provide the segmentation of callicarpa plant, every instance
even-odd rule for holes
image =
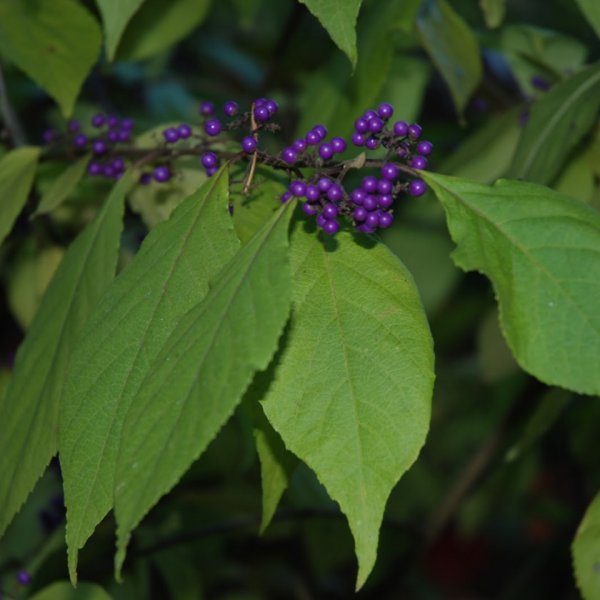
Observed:
[[[466,3],[432,0],[380,3],[374,1],[230,2],[212,6],[209,1],[49,2],[6,0],[0,7],[0,257],[4,287],[0,422],[0,594],[17,598],[188,598],[449,597],[473,593],[482,597],[574,598],[569,558],[546,583],[536,576],[572,547],[575,582],[586,600],[600,597],[598,468],[588,451],[595,441],[594,397],[600,394],[600,170],[600,63],[595,62],[600,16],[587,0],[568,9],[574,28],[589,27],[590,50],[564,30],[528,26],[508,2],[482,2],[475,17]],[[39,88],[57,102],[59,114]]]

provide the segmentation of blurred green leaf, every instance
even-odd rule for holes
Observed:
[[[55,178],[50,186],[42,197],[35,212],[33,213],[32,218],[42,214],[51,212],[65,201],[74,192],[85,173],[90,158],[90,154],[81,158],[65,169],[61,175]]]
[[[288,224],[291,212],[291,204],[282,207],[233,258],[217,276],[206,298],[181,318],[155,358],[149,362],[148,373],[128,408],[123,427],[115,480],[115,508],[118,526],[117,571],[121,567],[132,530],[161,496],[171,488],[222,427],[240,401],[255,372],[266,368],[271,360],[289,313],[290,278],[287,251]]]
[[[469,180],[423,172],[422,176],[430,185],[444,206],[451,235],[458,247],[453,254],[454,262],[465,271],[477,270],[491,279],[500,307],[501,326],[512,352],[522,368],[545,382],[589,394],[600,394],[600,372],[596,364],[596,356],[600,354],[600,294],[597,289],[600,284],[600,214],[587,206],[542,186],[521,182],[502,180],[491,187]]]
[[[292,237],[293,309],[289,335],[277,366],[274,380],[263,403],[266,415],[288,449],[309,465],[347,517],[354,537],[359,565],[357,587],[362,587],[375,562],[379,531],[386,502],[392,487],[415,460],[423,444],[428,427],[434,374],[432,344],[428,325],[412,279],[399,260],[381,243],[370,247],[370,239],[341,233],[332,241],[319,239],[299,222]]]
[[[169,220],[152,231],[131,263],[116,279],[96,307],[75,346],[63,397],[61,420],[60,452],[68,517],[67,538],[71,576],[75,581],[78,551],[113,504],[114,474],[125,415],[158,353],[183,316],[203,299],[213,278],[239,247],[227,210],[228,188],[227,168],[224,168],[181,204]]]
[[[600,38],[600,4],[595,0],[576,0],[579,7],[592,27],[593,27],[596,33]]]
[[[59,408],[67,375],[67,362],[76,338],[96,303],[114,277],[121,233],[124,196],[131,182],[131,174],[126,174],[116,185],[96,217],[75,240],[69,248],[48,288],[24,341],[19,348],[10,384],[0,403],[0,418],[5,432],[0,439],[0,535],[17,512],[57,449],[57,437]]]
[[[550,183],[557,175],[568,155],[597,120],[598,109],[600,105],[600,62],[558,84],[543,97],[535,103],[531,111],[531,115],[520,139],[510,171],[510,177],[521,178],[540,183]]]
[[[487,27],[493,29],[499,27],[502,23],[504,19],[506,11],[506,4],[505,0],[479,0],[479,2]]]
[[[584,600],[597,600],[600,596],[600,494],[597,494],[587,510],[578,528],[572,547],[572,555],[576,582]]]
[[[305,4],[310,11],[320,22],[327,31],[334,42],[347,56],[354,71],[357,61],[356,34],[356,23],[362,0],[298,0],[303,4]]]
[[[17,217],[23,208],[26,202],[33,183],[39,154],[39,148],[33,147],[22,147],[3,155],[0,161],[0,246],[10,232]]]
[[[129,21],[138,10],[145,0],[96,0],[99,9],[101,14],[104,27],[106,51],[107,57],[109,61],[113,60],[121,37]]]
[[[101,31],[94,17],[77,0],[55,0],[49,1],[25,0],[3,0],[0,4],[0,53],[12,61],[56,100],[64,116],[70,116],[81,87],[98,56],[101,44]]]
[[[478,360],[480,367],[482,380],[489,383],[497,382],[518,371],[518,366],[505,341],[500,328],[498,310],[495,308],[490,310],[480,323],[477,334],[477,342]]]
[[[31,600],[111,600],[111,596],[100,586],[92,583],[80,583],[76,589],[67,581],[62,582],[58,581],[51,584],[31,596]]]
[[[472,94],[479,85],[482,75],[482,67],[477,41],[467,23],[457,14],[446,0],[425,0],[422,4],[417,23],[423,45],[449,87],[458,114],[462,118],[463,112]]]
[[[117,58],[121,60],[138,60],[150,57],[168,48],[178,42],[192,32],[205,19],[211,5],[212,0],[171,0],[167,2],[160,0],[145,0],[143,5],[135,14],[126,28],[117,51]]]

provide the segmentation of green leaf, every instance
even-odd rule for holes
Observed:
[[[584,600],[597,600],[600,596],[600,492],[594,499],[588,508],[578,528],[572,547],[572,555],[576,582]]]
[[[600,4],[595,0],[576,0],[576,2],[590,24],[594,29],[597,35],[600,37]]]
[[[499,27],[504,19],[506,11],[506,5],[505,0],[479,0],[480,6],[483,13],[486,25],[488,28],[493,29]]]
[[[255,372],[268,367],[289,312],[290,278],[287,254],[287,236],[290,208],[284,205],[220,272],[206,298],[183,317],[158,354],[127,412],[123,427],[115,481],[115,507],[118,526],[117,571],[121,566],[131,531],[161,496],[171,489],[189,466],[202,452],[233,412]]]
[[[67,373],[67,360],[74,346],[75,337],[79,334],[93,307],[114,277],[117,261],[122,224],[124,196],[130,184],[131,174],[126,174],[115,187],[99,213],[70,246],[48,288],[26,337],[18,351],[12,378],[6,393],[0,401],[0,419],[4,432],[0,440],[0,536],[26,498],[51,458],[57,451],[57,436],[59,409]]]
[[[461,18],[445,0],[426,0],[422,6],[417,22],[423,46],[429,54],[450,89],[458,114],[462,117],[463,112],[472,94],[478,86],[482,76],[482,66],[477,41],[466,22]]]
[[[350,233],[339,233],[334,240],[323,241],[299,224],[292,237],[291,254],[293,285],[291,325],[273,382],[263,403],[266,416],[282,438],[287,448],[310,466],[347,518],[354,537],[359,565],[357,587],[364,583],[375,562],[379,530],[386,502],[392,487],[415,460],[424,442],[429,423],[431,397],[434,378],[432,340],[418,293],[408,272],[386,247],[360,235],[356,240]]]
[[[600,62],[558,84],[533,106],[530,118],[521,137],[510,171],[510,177],[526,179],[540,183],[549,183],[555,178],[568,155],[595,123],[600,105]]]
[[[96,0],[99,9],[102,17],[104,27],[106,50],[108,61],[113,61],[121,37],[129,21],[138,10],[145,0]]]
[[[356,67],[357,59],[356,36],[356,23],[362,0],[298,0],[302,3],[305,4],[310,11],[321,23],[339,49],[343,51],[349,59],[353,69]]]
[[[90,156],[83,157],[73,164],[68,167],[61,175],[56,178],[42,197],[36,210],[32,217],[51,212],[60,205],[74,192],[86,171]]]
[[[5,154],[0,160],[0,246],[11,230],[16,219],[26,202],[33,183],[39,154],[39,148],[33,147],[22,147]]]
[[[148,58],[168,48],[178,42],[192,32],[205,19],[211,4],[211,0],[171,0],[167,2],[160,0],[145,0],[144,4],[134,16],[127,27],[118,48],[117,55],[120,60],[136,60]]]
[[[597,367],[597,357],[600,351],[600,214],[586,205],[539,185],[503,180],[490,187],[474,181],[423,172],[423,177],[430,185],[445,208],[450,232],[457,248],[453,254],[454,262],[465,271],[477,270],[491,279],[500,308],[500,319],[503,332],[514,355],[521,367],[544,382],[589,394],[600,394],[600,371]]]
[[[71,578],[75,581],[78,550],[82,547],[100,521],[113,506],[113,492],[119,442],[126,413],[158,353],[183,316],[203,299],[213,278],[235,253],[239,246],[227,209],[228,193],[228,168],[224,168],[179,206],[168,221],[158,226],[150,233],[136,256],[116,279],[97,305],[75,347],[65,388],[61,417],[60,453],[67,510],[67,540]]]
[[[30,596],[30,600],[112,600],[109,595],[101,586],[91,583],[80,583],[76,589],[67,581],[59,581],[53,583],[37,592],[32,596]]]
[[[57,0],[47,1],[25,0],[4,0],[0,5],[0,53],[12,61],[56,100],[65,116],[70,115],[83,82],[97,59],[101,44],[101,31],[94,17],[77,0]]]

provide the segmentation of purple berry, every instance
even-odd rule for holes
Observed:
[[[214,118],[207,120],[204,124],[204,130],[207,135],[212,136],[218,136],[221,132],[222,128],[221,123],[218,119]]]
[[[118,141],[121,142],[128,142],[130,139],[130,130],[122,130],[116,133],[118,133]]]
[[[120,132],[116,130],[112,130],[108,132],[107,137],[107,141],[111,143],[115,143],[119,142],[120,136]]]
[[[88,164],[87,168],[87,172],[89,175],[96,176],[101,174],[102,172],[102,165],[95,161],[93,161]]]
[[[88,141],[88,139],[86,135],[82,133],[78,133],[73,139],[73,145],[77,148],[82,148],[86,146]]]
[[[187,139],[192,136],[192,131],[191,126],[185,123],[181,123],[177,128],[177,130],[179,137],[179,139]]]
[[[242,148],[245,153],[251,154],[255,152],[257,147],[257,142],[255,138],[251,136],[243,137],[242,144]]]
[[[126,165],[123,159],[118,157],[113,160],[111,164],[112,167],[116,174],[117,173],[123,173],[125,170]]]
[[[255,106],[254,111],[254,116],[257,121],[262,123],[267,121],[270,119],[271,115],[266,105],[259,106]]]
[[[385,120],[389,119],[393,114],[394,110],[392,105],[388,103],[383,103],[379,105],[377,112],[379,116],[380,117]]]
[[[215,106],[213,102],[209,101],[204,101],[200,103],[199,107],[199,111],[201,115],[208,116],[213,115],[215,111]]]
[[[433,144],[430,142],[426,140],[421,140],[417,145],[417,152],[421,155],[427,156],[428,155],[433,151]]]
[[[334,154],[334,150],[332,144],[330,143],[323,143],[319,148],[319,156],[324,160],[328,160],[332,158]]]
[[[369,126],[368,121],[363,118],[357,118],[354,124],[354,127],[355,131],[361,134],[367,133],[369,130]]]
[[[343,189],[338,183],[333,183],[326,192],[327,198],[333,202],[338,201],[342,199],[344,194]]]
[[[152,179],[152,174],[150,173],[142,173],[139,179],[139,183],[142,185],[148,185],[151,183]]]
[[[365,144],[368,149],[373,150],[377,149],[379,147],[380,143],[376,138],[370,137],[372,138],[367,139]]]
[[[369,121],[373,118],[378,116],[376,112],[372,110],[367,110],[364,114],[362,118],[367,121]]]
[[[105,142],[101,140],[97,140],[93,142],[92,147],[92,151],[95,155],[99,156],[105,154],[108,150],[107,146]]]
[[[207,177],[212,177],[218,170],[218,166],[213,166],[215,167],[211,167],[205,170]]]
[[[393,215],[387,212],[383,211],[382,211],[379,216],[379,227],[383,229],[389,228],[392,224],[394,219]]]
[[[351,140],[354,145],[359,147],[364,145],[365,143],[365,138],[363,134],[356,132],[354,132],[351,137]]]
[[[320,140],[322,140],[326,137],[328,133],[327,129],[324,125],[320,124],[316,124],[312,129],[313,132],[317,133],[318,137],[319,135]]]
[[[107,164],[103,166],[102,173],[105,177],[109,178],[113,178],[116,174],[116,172],[112,166],[111,164]]]
[[[347,147],[346,141],[343,138],[339,137],[333,137],[330,143],[334,151],[334,153],[344,153]]]
[[[374,233],[374,229],[363,223],[363,224],[357,227],[357,230],[363,233],[370,234]]]
[[[292,147],[296,152],[300,153],[306,150],[308,144],[307,144],[306,140],[302,139],[298,139],[293,142]]]
[[[408,191],[411,196],[416,197],[422,196],[425,192],[427,188],[425,182],[419,179],[415,179],[410,183]]]
[[[328,191],[333,184],[333,182],[328,178],[322,177],[317,183],[317,185],[320,191],[324,192]]]
[[[339,231],[340,227],[339,222],[336,220],[331,219],[333,220],[328,220],[323,224],[322,228],[325,233],[329,235],[334,235]]]
[[[368,211],[372,211],[375,210],[378,206],[378,201],[377,196],[373,195],[369,195],[364,199],[363,203],[363,207]]]
[[[306,185],[303,181],[295,180],[290,184],[289,189],[293,196],[297,197],[301,197],[305,196],[306,190]]]
[[[316,202],[320,198],[321,192],[317,185],[307,185],[305,195],[309,203],[310,202]]]
[[[57,135],[55,131],[51,129],[49,129],[43,132],[43,141],[47,144],[48,144],[54,141],[57,137]]]
[[[121,128],[124,130],[129,131],[133,130],[135,124],[133,119],[129,118],[126,118],[121,121]]]
[[[18,583],[23,586],[26,586],[30,584],[32,580],[31,574],[28,571],[24,570],[20,570],[17,574],[16,578]]]
[[[404,137],[409,134],[408,133],[409,126],[408,125],[405,121],[397,121],[393,126],[393,132],[395,136],[400,137]]]
[[[276,114],[278,110],[278,106],[277,102],[271,99],[267,99],[267,100],[264,105],[267,109],[269,113],[270,117],[272,117]]]
[[[105,115],[101,113],[97,113],[92,117],[91,122],[92,126],[96,128],[100,128],[101,127],[105,124],[106,120],[106,119]]]
[[[322,213],[323,215],[326,219],[335,219],[338,215],[338,210],[336,205],[332,203],[331,203],[324,205]]]
[[[403,145],[399,146],[401,147],[398,147],[396,152],[399,157],[401,158],[405,158],[409,153],[408,149]]]
[[[106,123],[110,129],[115,128],[119,127],[120,122],[119,118],[114,115],[109,115],[106,121]]]
[[[81,126],[80,122],[77,120],[73,119],[68,122],[67,127],[68,131],[74,133],[80,130]]]
[[[292,196],[291,192],[287,191],[280,196],[280,201],[281,203],[285,203],[289,201],[292,197]]]
[[[423,170],[427,168],[428,164],[428,163],[427,159],[423,156],[419,155],[414,155],[410,162],[410,166],[415,169]]]
[[[373,193],[377,191],[377,187],[378,181],[376,177],[372,176],[365,176],[362,181],[361,186],[364,191],[368,193]]]
[[[381,171],[381,176],[385,179],[389,181],[394,181],[399,177],[400,171],[398,167],[394,164],[390,163],[387,163],[382,166]]]
[[[392,193],[391,192],[393,187],[393,183],[390,181],[386,179],[382,179],[377,182],[377,192],[384,195]]]
[[[239,108],[238,103],[232,100],[225,102],[223,109],[224,114],[229,117],[234,117],[237,113]]]
[[[205,169],[209,169],[214,167],[218,165],[218,159],[217,155],[213,152],[207,152],[202,155],[201,160],[202,165]]]
[[[393,204],[393,200],[394,202],[393,196],[390,194],[383,194],[378,197],[377,201],[379,208],[385,209],[390,208]]]
[[[263,106],[266,104],[267,100],[266,98],[258,98],[260,99],[256,99],[254,103],[255,107]]]
[[[323,215],[324,214],[319,214],[317,217],[316,222],[318,227],[323,228],[324,226],[328,221]]]
[[[296,152],[293,148],[289,147],[287,148],[286,148],[281,152],[281,156],[282,160],[288,164],[292,165],[296,162],[297,158],[297,154]]]
[[[355,204],[356,205],[362,205],[364,201],[368,194],[366,191],[361,188],[354,189],[350,196],[351,202]]]
[[[417,124],[413,124],[408,127],[408,134],[411,139],[415,140],[419,138],[421,136],[422,132],[422,128]]]
[[[306,134],[305,139],[308,145],[317,145],[321,140],[321,138],[318,133],[312,130]]]
[[[170,143],[174,143],[178,141],[179,139],[179,133],[177,129],[172,127],[163,130],[163,136],[165,140],[165,142]]]
[[[366,225],[372,229],[376,229],[379,225],[380,221],[379,214],[376,212],[372,212],[367,215],[367,216],[365,220],[365,225]]]
[[[369,131],[373,133],[377,133],[381,132],[384,126],[384,124],[383,120],[376,116],[376,117],[371,118],[368,123],[369,125]]]
[[[309,216],[313,216],[317,213],[317,209],[309,203],[305,202],[302,206],[302,209],[305,214]]]
[[[364,207],[360,206],[356,208],[355,208],[352,214],[353,217],[355,221],[364,221],[368,215],[369,213]]]

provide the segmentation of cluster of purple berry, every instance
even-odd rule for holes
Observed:
[[[328,134],[327,128],[323,125],[317,124],[309,130],[305,136],[294,141],[292,145],[283,149],[280,156],[283,161],[289,165],[293,165],[299,160],[310,154],[314,148],[320,158],[324,161],[332,159],[335,154],[340,154],[346,151],[347,147],[346,141],[340,137],[334,137],[328,141],[324,141]]]

